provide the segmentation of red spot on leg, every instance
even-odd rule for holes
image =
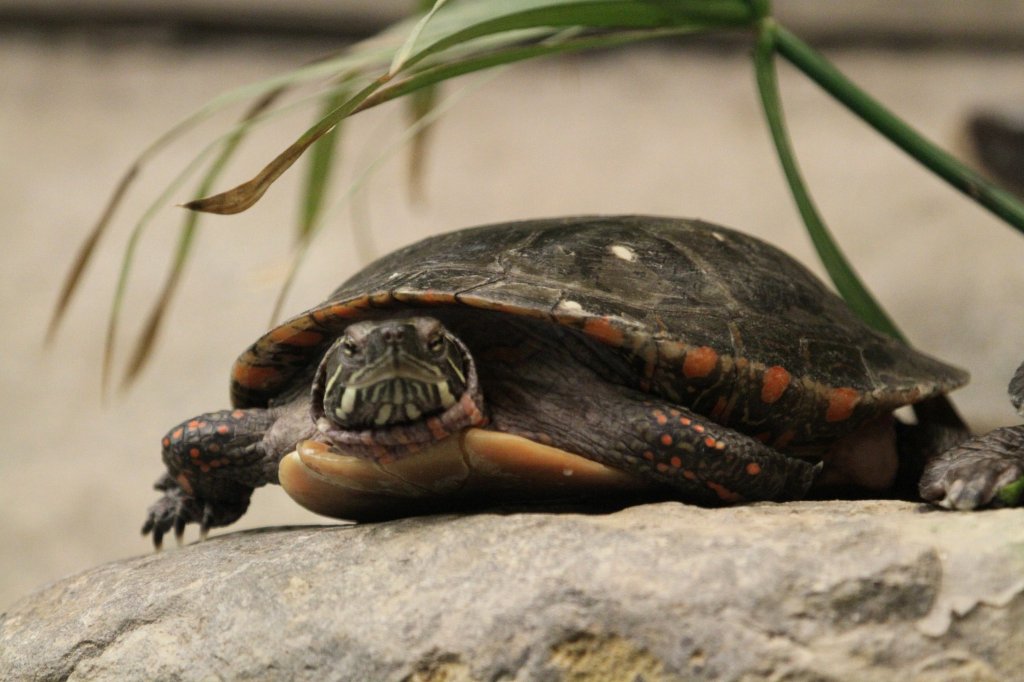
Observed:
[[[761,400],[765,403],[771,404],[780,399],[790,383],[791,379],[790,373],[781,366],[774,366],[769,368],[764,372],[761,393]]]
[[[854,408],[859,401],[860,395],[857,391],[851,388],[834,388],[830,393],[828,397],[829,401],[826,413],[826,421],[831,422],[842,421],[847,419],[853,414]]]
[[[681,467],[682,463],[682,462],[681,458],[677,456],[673,456],[670,461],[670,463],[673,467],[677,468]]]
[[[223,425],[223,424],[218,426],[216,430],[220,434],[227,434],[230,430],[230,429],[227,425]]]
[[[165,448],[169,447],[171,443],[171,441],[169,438],[165,437],[162,441],[162,446]]]
[[[181,428],[177,428],[171,435],[172,440],[178,441],[177,440],[181,439],[181,438],[183,434],[183,429]]]
[[[660,441],[664,446],[671,446],[673,441],[671,434],[662,434]]]
[[[713,438],[709,436],[704,439],[704,444],[709,448],[715,448],[716,444],[717,444],[714,438]]]
[[[644,451],[642,455],[645,460],[650,461],[654,461],[654,455],[652,451],[648,450]]]
[[[716,368],[718,361],[718,355],[715,350],[707,346],[702,346],[693,349],[688,352],[685,357],[682,369],[683,374],[688,378],[702,378],[708,376]]]
[[[656,420],[659,425],[663,425],[667,424],[668,419],[666,415],[662,413],[658,413],[654,416]]]
[[[243,410],[237,409],[233,411],[232,410],[231,416],[232,418],[237,419],[241,419],[244,415],[244,414]]]
[[[758,476],[761,472],[761,468],[756,462],[752,462],[747,465],[745,469],[747,474],[753,476]]]
[[[199,449],[197,448],[191,448],[189,452],[190,457],[194,458],[198,458],[201,454]]]

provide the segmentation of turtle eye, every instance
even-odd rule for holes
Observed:
[[[434,353],[440,353],[444,348],[444,338],[443,334],[437,334],[428,340],[428,350]]]
[[[345,356],[351,358],[358,354],[359,348],[351,338],[346,337],[342,342],[342,350]]]

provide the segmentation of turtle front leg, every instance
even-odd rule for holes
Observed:
[[[668,485],[677,490],[684,501],[707,505],[718,505],[760,500],[790,500],[804,497],[821,470],[821,466],[782,454],[755,439],[723,426],[690,410],[668,402],[621,395],[609,387],[597,386],[586,396],[574,395],[572,414],[582,422],[559,420],[557,415],[566,415],[565,409],[535,409],[530,401],[553,399],[550,394],[520,397],[492,396],[492,414],[494,427],[592,459],[608,466],[627,471],[645,479]]]
[[[276,480],[277,460],[267,450],[264,436],[276,420],[268,409],[222,410],[204,414],[184,422],[170,430],[162,440],[163,460],[168,470],[155,484],[156,489],[163,492],[163,497],[150,507],[142,531],[143,535],[152,533],[154,545],[160,548],[164,534],[173,528],[179,542],[188,523],[199,523],[204,538],[210,527],[230,525],[245,513],[254,488]]]

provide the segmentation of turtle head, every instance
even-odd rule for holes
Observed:
[[[314,411],[323,416],[317,421],[321,431],[326,433],[333,429],[345,431],[386,430],[392,427],[419,423],[457,407],[469,388],[472,359],[467,348],[435,318],[425,317],[363,321],[350,325],[328,350],[320,366],[314,387]]]

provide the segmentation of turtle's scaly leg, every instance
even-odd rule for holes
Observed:
[[[756,500],[780,500],[799,499],[806,494],[821,467],[783,454],[750,437],[723,426],[680,406],[664,401],[623,394],[606,385],[590,387],[586,395],[576,395],[572,411],[573,423],[560,422],[549,417],[566,411],[538,409],[518,400],[500,397],[492,403],[493,427],[563,449],[671,486],[688,502],[717,505]]]
[[[999,428],[957,444],[927,462],[919,487],[920,493],[924,499],[950,509],[968,510],[988,506],[1018,506],[1024,503],[1024,425]],[[1024,414],[1024,363],[1022,363],[1011,380],[1008,389],[1012,404]]]
[[[928,463],[920,482],[920,493],[924,499],[950,509],[968,510],[989,506],[1016,506],[1022,503],[1020,485],[1010,486],[1024,478],[1024,426],[1012,426],[997,429],[966,441],[946,451]]]
[[[263,437],[276,419],[267,409],[238,409],[207,413],[186,421],[170,430],[162,441],[164,462],[168,470],[154,486],[164,493],[162,498],[150,508],[142,532],[146,534],[152,532],[155,545],[159,548],[164,534],[173,527],[179,541],[187,523],[199,523],[204,536],[210,527],[227,525],[238,519],[246,511],[253,488],[276,481],[276,458],[270,466]]]

